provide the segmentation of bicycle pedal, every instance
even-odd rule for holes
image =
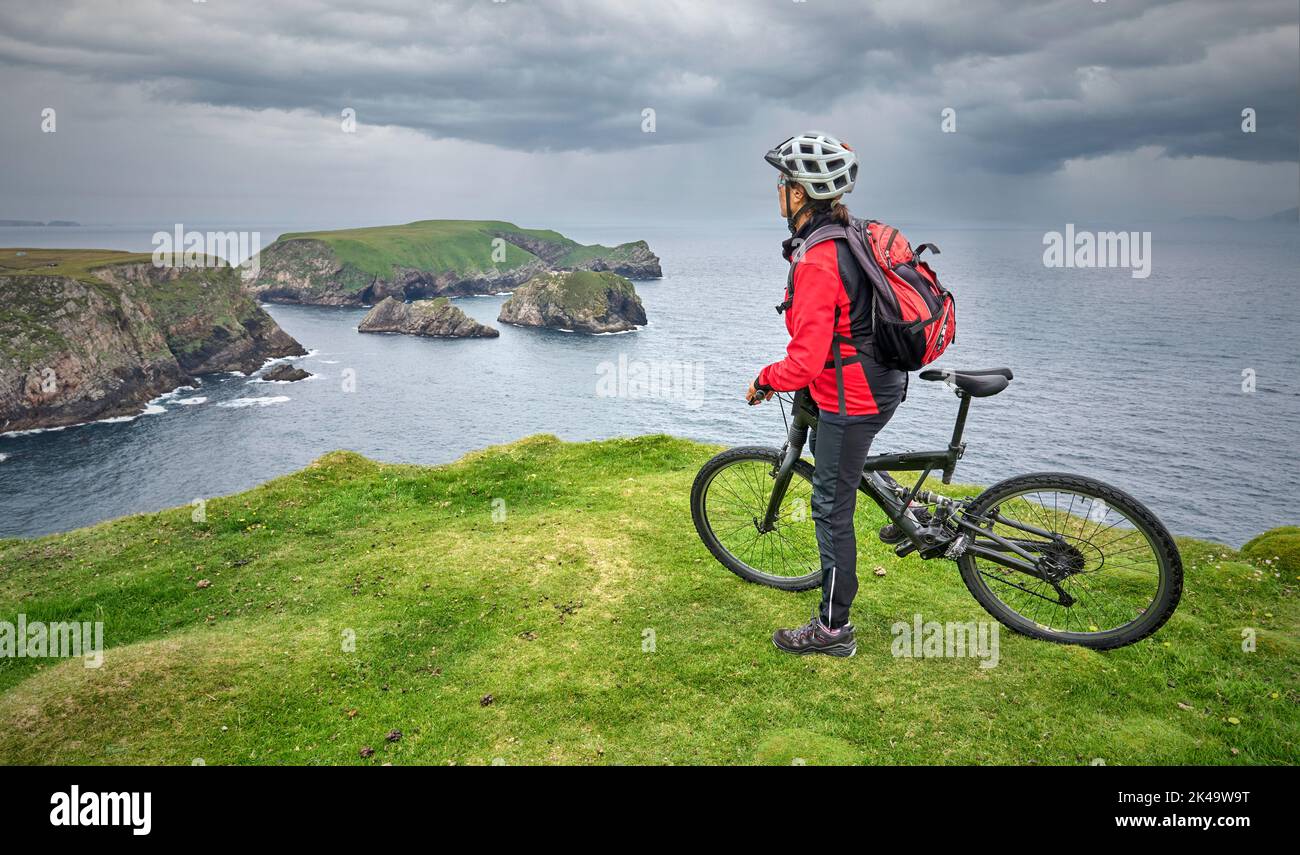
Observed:
[[[969,545],[970,541],[969,535],[965,534],[960,534],[948,547],[944,554],[946,558],[953,559],[957,559],[965,553]]]

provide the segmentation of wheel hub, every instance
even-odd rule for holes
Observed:
[[[1083,572],[1086,562],[1083,553],[1073,545],[1059,540],[1051,543],[1043,544],[1040,548],[1043,558],[1043,568],[1054,580],[1059,581],[1077,574]]]

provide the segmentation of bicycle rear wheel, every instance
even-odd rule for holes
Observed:
[[[759,531],[775,481],[774,476],[782,461],[780,450],[768,447],[740,447],[722,452],[707,462],[696,477],[691,493],[691,510],[696,529],[707,548],[727,568],[748,581],[790,591],[805,591],[821,585],[820,560],[811,512],[813,466],[802,460],[796,462],[772,532]]]
[[[1040,639],[1104,650],[1131,644],[1154,633],[1170,618],[1180,599],[1183,582],[1181,559],[1171,535],[1154,514],[1130,495],[1094,479],[1058,473],[1035,473],[1002,481],[982,493],[966,511],[967,517],[987,529],[1039,558],[1040,564],[1053,575],[1053,583],[1006,567],[983,557],[966,554],[957,560],[968,589],[989,613],[1014,631]],[[1062,591],[1074,602],[1062,603]]]

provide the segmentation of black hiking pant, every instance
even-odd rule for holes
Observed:
[[[858,589],[856,536],[854,526],[854,514],[864,462],[874,437],[889,420],[896,408],[896,404],[877,414],[862,416],[842,416],[826,410],[822,411],[811,444],[815,460],[812,497],[812,513],[819,550],[823,577],[820,619],[828,628],[837,629],[848,623],[850,608]]]

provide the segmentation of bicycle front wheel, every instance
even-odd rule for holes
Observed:
[[[742,447],[726,450],[707,462],[697,475],[691,493],[692,518],[702,541],[720,563],[748,581],[790,591],[804,591],[820,586],[822,579],[811,509],[813,467],[803,460],[797,460],[772,531],[760,531],[782,458],[780,450],[768,447]]]
[[[1094,479],[1059,473],[1038,473],[1005,480],[984,491],[966,511],[967,518],[1036,557],[1050,581],[1012,570],[987,558],[965,554],[957,560],[967,588],[988,612],[1011,629],[1034,638],[1104,650],[1131,644],[1152,634],[1168,620],[1179,602],[1183,584],[1181,558],[1171,535],[1154,514],[1130,495]]]

